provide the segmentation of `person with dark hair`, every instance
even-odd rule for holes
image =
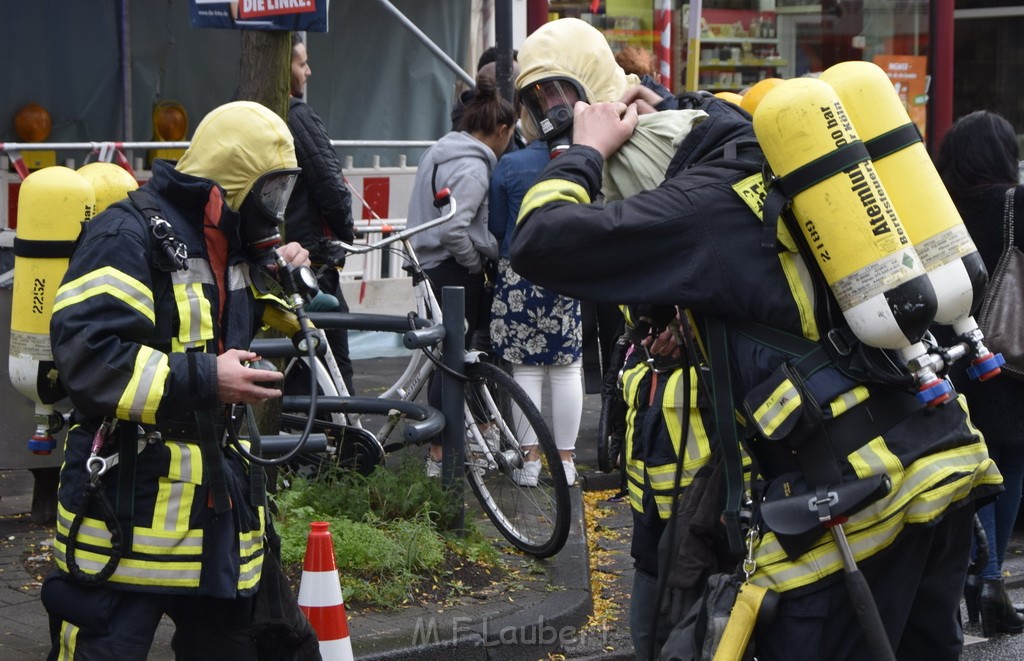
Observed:
[[[1002,565],[1021,501],[1024,478],[1024,418],[1007,413],[1017,410],[1024,399],[1024,384],[1005,375],[982,383],[953,374],[956,388],[968,400],[972,421],[983,434],[990,453],[1003,475],[1005,490],[994,502],[979,509],[978,516],[985,531],[989,549],[988,563],[978,575],[969,575],[964,591],[969,620],[973,625],[980,617],[983,636],[1024,631],[1024,616],[1015,610],[1003,582]],[[984,110],[970,113],[955,122],[945,136],[936,159],[937,168],[990,274],[994,273],[1003,248],[1003,222],[1007,204],[1014,213],[1016,246],[1024,249],[1024,227],[1017,227],[1024,216],[1024,188],[1018,182],[1019,149],[1013,126],[999,114]]]
[[[466,348],[470,348],[474,334],[488,326],[491,298],[485,276],[485,266],[498,257],[497,241],[488,229],[488,194],[490,178],[499,157],[506,150],[516,121],[513,105],[499,95],[494,79],[478,76],[476,93],[466,106],[461,122],[462,130],[448,133],[428,149],[420,159],[409,203],[407,226],[412,229],[440,216],[442,211],[432,204],[438,192],[448,187],[457,203],[457,213],[451,220],[439,226],[413,235],[411,242],[438,297],[445,286],[463,286],[465,293],[465,313],[467,321]],[[431,445],[427,465],[428,476],[440,475],[441,444],[439,439]],[[440,406],[440,379],[431,380],[429,395],[431,405]]]
[[[286,211],[286,234],[289,240],[297,241],[310,252],[311,260],[318,271],[318,283],[321,291],[336,298],[340,312],[349,312],[340,283],[340,271],[345,265],[345,251],[328,243],[335,239],[351,243],[355,237],[351,195],[344,180],[342,168],[323,123],[316,111],[303,100],[307,81],[311,75],[306,46],[297,32],[292,34],[291,96],[287,122],[294,139],[296,158],[302,173],[297,181]],[[326,329],[325,333],[349,394],[355,393],[347,329]]]

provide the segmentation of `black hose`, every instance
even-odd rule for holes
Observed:
[[[240,441],[237,434],[233,417],[230,413],[231,406],[227,407],[226,431],[229,442],[247,461],[262,466],[278,466],[290,462],[301,452],[314,428],[317,409],[318,386],[314,364],[317,359],[313,331],[308,318],[301,306],[297,306],[295,311],[305,339],[307,357],[310,365],[310,400],[305,427],[294,447],[286,453],[276,458],[259,457],[251,453]],[[250,406],[246,404],[247,419],[251,437],[258,442],[260,437]]]

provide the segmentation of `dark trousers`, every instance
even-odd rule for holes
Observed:
[[[963,590],[972,538],[974,508],[969,506],[950,511],[937,525],[908,531],[890,548],[858,564],[869,584],[897,658],[942,661],[959,659],[963,644],[963,635],[959,620],[959,605]],[[842,578],[836,582],[805,595],[780,600],[778,613],[771,624],[755,632],[756,655],[762,660],[857,660],[865,658],[867,644]]]
[[[348,329],[325,329],[325,334],[329,343],[347,389],[350,395],[355,394],[353,383],[353,367],[350,356],[348,334]],[[338,312],[348,313],[350,310],[342,291],[339,274],[335,268],[325,268],[318,279],[320,290],[336,297],[339,304]]]
[[[472,274],[453,259],[448,259],[437,266],[424,270],[430,281],[432,288],[440,303],[443,287],[462,287],[464,291],[464,309],[466,324],[465,347],[468,351],[473,345],[474,336],[478,330],[488,329],[492,296],[485,286],[483,273]],[[441,406],[441,381],[435,370],[431,375],[428,387],[428,404],[440,410]],[[441,438],[430,441],[435,445],[441,445]]]
[[[48,609],[52,647],[48,659],[72,658],[76,661],[144,661],[148,658],[154,635],[163,614],[167,614],[176,626],[172,644],[176,659],[192,661],[257,660],[257,649],[249,630],[253,610],[251,598],[233,599],[157,594],[112,589],[108,587],[84,588],[59,575],[48,577],[44,591],[44,603]]]

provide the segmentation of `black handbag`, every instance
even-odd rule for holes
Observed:
[[[1005,198],[1003,235],[1004,248],[979,310],[977,321],[984,334],[987,347],[994,353],[1001,353],[1006,362],[1002,367],[1002,372],[1016,379],[1024,380],[1024,313],[1024,254],[1014,244],[1014,187],[1007,190]]]

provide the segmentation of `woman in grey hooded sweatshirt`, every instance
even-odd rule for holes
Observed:
[[[439,217],[442,212],[432,204],[437,192],[447,187],[457,202],[457,213],[450,221],[412,237],[413,246],[436,294],[445,286],[459,286],[465,289],[465,313],[467,321],[466,346],[468,350],[475,331],[488,328],[490,309],[490,295],[485,284],[485,261],[498,258],[498,243],[488,229],[488,192],[490,177],[498,158],[509,143],[516,121],[513,105],[498,94],[494,78],[478,76],[475,96],[465,105],[459,130],[447,134],[425,152],[419,163],[408,210],[408,226],[412,228]],[[427,475],[440,475],[441,446],[439,440],[431,445],[427,463]],[[428,401],[433,405],[440,406],[439,380],[434,379],[430,385]]]

